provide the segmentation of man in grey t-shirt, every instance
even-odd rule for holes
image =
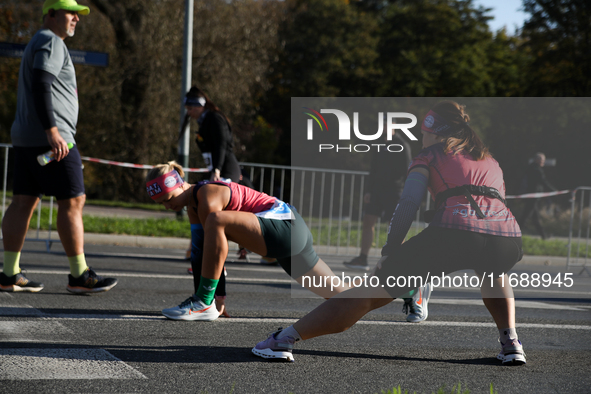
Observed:
[[[113,278],[102,278],[87,266],[84,253],[84,230],[82,216],[85,197],[81,158],[75,143],[76,125],[78,117],[78,97],[75,70],[63,39],[74,35],[79,16],[89,14],[89,8],[77,4],[75,0],[46,0],[43,6],[43,28],[35,34],[25,49],[19,72],[17,100],[17,111],[11,131],[11,136],[14,148],[14,174],[13,199],[2,221],[4,252],[3,271],[0,275],[0,290],[38,292],[44,287],[42,283],[34,282],[26,278],[20,271],[20,256],[32,214],[42,194],[55,196],[58,204],[57,229],[70,265],[67,290],[74,293],[86,293],[106,291],[116,285],[117,280]],[[40,165],[35,157],[48,151],[52,151],[55,159],[46,165]]]

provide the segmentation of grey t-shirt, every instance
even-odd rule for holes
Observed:
[[[32,93],[32,87],[33,69],[40,69],[57,77],[52,85],[52,102],[56,124],[61,136],[68,142],[75,143],[74,138],[78,116],[78,97],[75,70],[67,48],[63,40],[49,29],[42,29],[36,33],[26,48],[20,65],[17,98],[17,110],[11,133],[13,146],[34,147],[48,145],[47,135],[38,117],[34,104]]]

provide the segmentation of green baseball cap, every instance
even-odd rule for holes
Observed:
[[[43,15],[46,15],[50,9],[56,10],[56,11],[61,9],[69,11],[73,11],[77,12],[81,15],[88,15],[90,11],[89,7],[80,5],[74,0],[46,0],[43,5]]]

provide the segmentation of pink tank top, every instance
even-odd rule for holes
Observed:
[[[269,210],[275,204],[276,198],[236,183],[233,182],[229,183],[219,183],[229,186],[231,191],[231,195],[229,203],[225,208],[225,210],[250,212],[257,213]]]
[[[439,143],[423,150],[414,158],[409,167],[409,171],[414,168],[423,167],[429,171],[429,183],[428,188],[433,198],[439,193],[450,188],[466,185],[486,186],[496,188],[504,198],[506,194],[502,171],[497,161],[491,157],[478,161],[474,160],[470,155],[460,153],[455,155],[443,153],[443,144]],[[517,237],[521,236],[520,228],[515,218],[509,209],[500,200],[484,196],[472,196],[486,217],[482,219],[478,217],[465,196],[455,196],[447,199],[438,209],[430,226],[442,227],[510,237]]]

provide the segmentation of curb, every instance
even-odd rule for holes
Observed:
[[[136,247],[155,248],[178,249],[186,250],[189,246],[191,241],[190,238],[162,237],[138,236],[115,234],[84,233],[84,241],[85,245],[106,245],[117,246]],[[57,231],[52,231],[51,234],[47,231],[39,231],[38,236],[36,230],[28,230],[26,241],[43,241],[50,240],[59,244],[60,240]],[[230,242],[230,247],[238,248],[237,244]]]

